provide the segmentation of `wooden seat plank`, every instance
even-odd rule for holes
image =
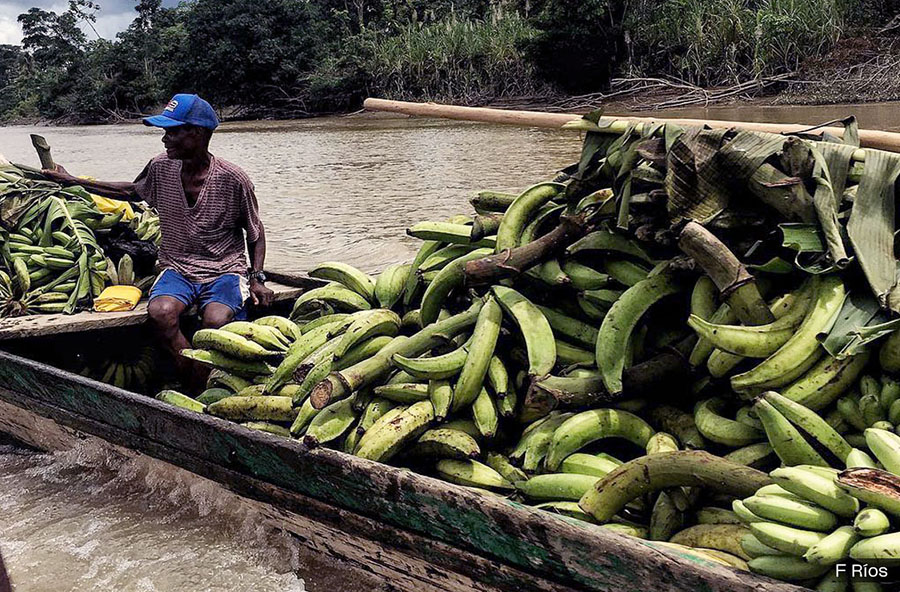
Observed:
[[[81,312],[72,315],[58,314],[41,314],[0,320],[0,341],[25,338],[138,325],[142,324],[148,320],[147,301],[143,300],[133,311],[121,312],[105,312],[101,313],[90,311]],[[301,286],[291,285],[275,281],[271,281],[266,284],[275,292],[275,303],[293,299],[300,295],[306,288]]]

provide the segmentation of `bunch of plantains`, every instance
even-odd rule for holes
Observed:
[[[136,281],[131,260],[127,255],[118,262],[118,269],[105,255],[97,240],[99,234],[122,222],[122,212],[105,214],[98,209],[90,195],[79,187],[63,188],[54,183],[43,180],[38,173],[31,173],[12,167],[5,167],[0,172],[0,257],[0,318],[42,313],[72,313],[80,309],[90,308],[93,300],[107,284],[128,283],[146,289],[153,280],[152,276]],[[154,241],[152,214],[143,214],[149,239]]]
[[[889,465],[883,450],[900,438],[893,433],[900,421],[900,344],[893,245],[894,182],[900,172],[900,155],[857,149],[854,122],[847,120],[846,142],[731,131],[613,123],[592,115],[576,125],[587,132],[581,160],[554,179],[513,194],[482,191],[472,201],[477,214],[414,224],[407,233],[423,241],[413,262],[390,266],[375,278],[344,263],[322,263],[309,274],[330,283],[299,296],[290,318],[271,317],[198,332],[183,355],[213,368],[206,391],[195,399],[168,390],[158,398],[302,442],[403,466],[494,495],[510,496],[544,510],[688,551],[708,560],[814,586],[827,570],[803,555],[806,549],[782,528],[810,530],[803,544],[850,521],[866,503],[858,527],[877,537],[849,545],[838,560],[876,562],[900,551],[888,514],[900,518],[900,486],[881,473],[835,472],[846,467]],[[803,491],[780,480],[785,472],[819,480]],[[778,496],[796,504],[804,522],[785,520]],[[847,590],[849,581],[827,577],[821,590]],[[856,582],[857,590],[878,590],[878,584]],[[892,281],[884,281],[886,260]]]
[[[140,240],[144,240],[159,244],[161,237],[160,223],[158,215],[152,209],[144,209],[131,220],[130,225]]]
[[[136,392],[146,392],[153,382],[156,365],[155,349],[150,345],[145,345],[136,348],[126,347],[118,347],[113,351],[105,352],[104,357],[95,363],[85,364],[79,373],[83,376],[87,376],[114,386]]]
[[[786,465],[770,472],[773,483],[760,488],[753,496],[733,501],[733,512],[747,528],[741,528],[740,547],[750,557],[749,566],[754,571],[784,580],[799,581],[818,580],[817,590],[846,590],[852,585],[854,590],[888,590],[888,568],[900,566],[900,530],[896,527],[900,514],[900,437],[893,432],[878,428],[866,428],[864,441],[874,457],[859,449],[854,449],[824,421],[808,409],[774,393],[768,393],[765,398],[771,408],[785,411],[781,418],[791,417],[814,430],[823,449],[836,455],[846,453],[846,470],[840,471],[823,463]],[[854,580],[852,568],[836,570],[835,565],[854,562],[868,567]],[[801,454],[802,443],[790,453]],[[887,583],[881,587],[878,576]]]
[[[89,195],[80,188],[62,188],[56,184],[29,177],[16,169],[9,168],[0,171],[0,192],[4,199],[4,227],[0,248],[4,269],[0,281],[3,300],[0,304],[0,317],[40,313],[74,312],[79,306],[87,306],[104,288],[107,263],[94,232],[111,227],[119,221],[121,214],[105,215],[97,209]]]

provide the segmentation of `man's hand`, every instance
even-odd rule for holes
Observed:
[[[249,287],[250,294],[254,305],[257,306],[267,307],[271,305],[274,299],[274,292],[263,284],[251,279]]]
[[[49,180],[64,185],[70,184],[77,182],[73,176],[67,172],[63,166],[57,164],[54,169],[42,169],[41,173]]]

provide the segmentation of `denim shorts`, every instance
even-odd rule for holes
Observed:
[[[215,302],[228,306],[234,313],[234,320],[246,320],[246,310],[243,304],[249,295],[246,282],[242,276],[233,273],[223,275],[211,281],[203,283],[190,281],[173,269],[164,269],[150,289],[149,300],[162,296],[169,296],[175,298],[189,307],[196,304],[201,311],[208,303]]]

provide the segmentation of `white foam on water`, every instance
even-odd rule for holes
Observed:
[[[304,592],[304,581],[296,575],[300,567],[299,548],[289,535],[266,522],[249,502],[198,476],[145,457],[125,457],[105,447],[86,442],[71,449],[49,455],[0,444],[0,548],[17,592],[106,591],[164,592],[178,590],[202,592],[255,591]]]

